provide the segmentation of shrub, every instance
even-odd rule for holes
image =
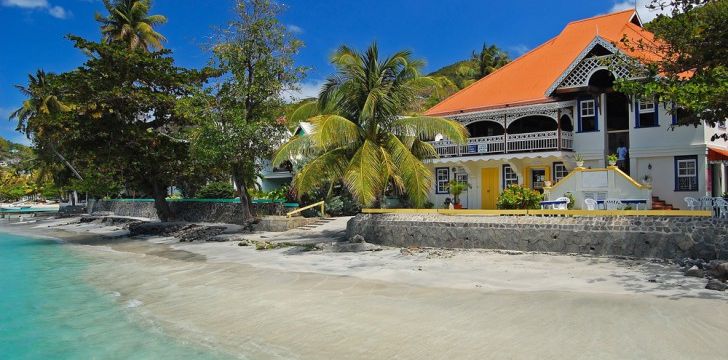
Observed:
[[[570,201],[567,207],[568,210],[572,210],[574,208],[576,200],[573,194],[569,192],[564,193],[564,197],[568,198]]]
[[[523,186],[517,185],[511,185],[499,195],[497,202],[497,207],[500,209],[538,209],[543,197],[539,192]]]
[[[230,199],[235,197],[235,192],[233,187],[230,183],[226,182],[212,182],[199,189],[196,194],[197,198],[208,199]]]

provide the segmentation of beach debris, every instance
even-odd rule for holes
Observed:
[[[725,291],[728,287],[725,283],[717,279],[710,279],[707,284],[705,288],[705,289],[719,291]]]
[[[686,270],[685,272],[685,276],[692,277],[696,277],[700,278],[704,277],[704,271],[697,266],[698,265],[693,265],[693,266]]]
[[[410,256],[414,255],[413,251],[407,248],[403,248],[399,250],[401,255]]]
[[[133,224],[129,226],[130,236],[142,235],[161,236],[169,236],[177,238],[182,242],[207,241],[224,232],[227,228],[223,226],[210,226],[179,222],[142,222],[144,223]]]

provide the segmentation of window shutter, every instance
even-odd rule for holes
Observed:
[[[640,128],[640,105],[639,100],[635,100],[635,107],[634,105],[635,113],[635,128]]]

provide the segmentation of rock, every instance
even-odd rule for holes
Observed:
[[[366,242],[364,237],[362,235],[358,234],[356,234],[349,239],[349,242],[354,243],[364,243]]]
[[[717,279],[710,279],[707,284],[705,288],[706,289],[718,291],[725,291],[728,287],[728,285]]]
[[[362,243],[341,242],[339,243],[333,243],[324,245],[323,250],[327,252],[352,252],[375,251],[381,251],[382,247],[381,246],[364,242]]]
[[[702,278],[703,276],[704,278],[704,271],[697,267],[699,266],[693,265],[692,267],[685,271],[685,276]]]
[[[410,250],[406,248],[403,248],[399,250],[401,255],[409,256],[413,255],[413,252]]]
[[[710,274],[714,277],[724,281],[728,279],[728,262],[724,262],[724,263],[717,264],[710,270]]]

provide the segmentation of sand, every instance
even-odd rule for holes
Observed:
[[[542,254],[517,254],[482,251],[419,250],[408,256],[397,249],[360,253],[301,252],[297,247],[263,251],[230,243],[180,243],[168,238],[125,239],[122,229],[95,225],[58,224],[52,225],[56,235],[111,233],[118,237],[112,240],[80,240],[71,245],[91,262],[85,279],[104,291],[119,293],[119,305],[132,307],[139,321],[143,321],[181,339],[221,349],[240,358],[331,359],[389,358],[410,359],[550,359],[554,358],[625,359],[682,359],[686,358],[723,359],[728,353],[728,294],[703,289],[706,280],[684,277],[675,265],[650,261]]]

